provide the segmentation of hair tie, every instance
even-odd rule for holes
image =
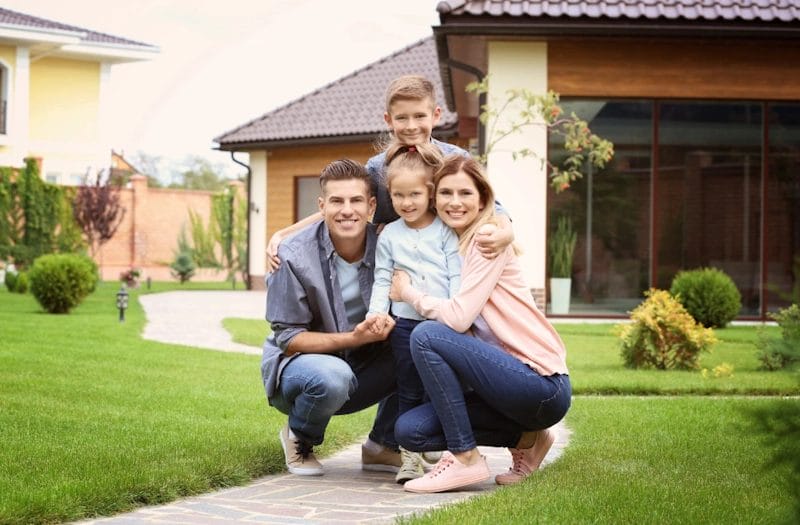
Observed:
[[[414,145],[410,145],[412,146],[407,146],[407,151],[410,152],[416,152],[417,150],[416,146]]]

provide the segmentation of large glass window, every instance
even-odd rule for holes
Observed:
[[[624,315],[642,300],[642,292],[651,287],[668,289],[678,271],[710,266],[721,269],[732,278],[742,295],[741,317],[764,317],[766,313],[800,300],[800,103],[572,99],[561,101],[567,110],[588,121],[592,130],[615,143],[615,158],[603,171],[585,170],[585,176],[564,193],[548,195],[548,218],[551,232],[560,217],[568,216],[579,235],[572,268],[570,315]],[[548,156],[557,164],[564,158],[563,143],[551,135]]]
[[[549,203],[549,223],[552,231],[560,217],[568,216],[579,236],[573,262],[570,314],[623,314],[641,301],[643,291],[648,288],[650,261],[650,216],[652,129],[652,103],[642,101],[568,101],[563,104],[566,114],[573,112],[589,122],[590,128],[599,135],[612,141],[615,146],[615,157],[607,167],[597,172],[588,169],[584,178],[578,181],[567,191],[557,194],[550,190]],[[563,141],[551,136],[549,159],[558,164],[564,158]]]
[[[800,104],[768,104],[769,143],[766,193],[767,201],[765,212],[765,234],[766,278],[765,294],[768,311],[774,311],[793,302],[800,303]]]
[[[657,288],[668,289],[677,271],[709,266],[721,269],[732,278],[742,295],[743,315],[758,315],[760,308],[760,282],[761,156],[763,132],[761,104],[752,103],[667,102],[659,104],[658,157],[654,221],[655,243],[657,247]]]

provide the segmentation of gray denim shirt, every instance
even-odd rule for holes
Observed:
[[[268,399],[274,394],[282,369],[290,359],[284,353],[290,342],[298,334],[305,331],[331,333],[351,331],[333,259],[335,252],[327,227],[322,220],[301,230],[281,243],[277,252],[282,264],[267,278],[266,319],[271,323],[272,332],[264,342],[261,366],[262,377]],[[366,234],[366,250],[358,271],[359,289],[365,305],[369,305],[374,276],[374,264],[377,236],[374,225],[368,224]]]

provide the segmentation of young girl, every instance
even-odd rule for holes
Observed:
[[[389,291],[394,270],[401,269],[407,272],[416,287],[435,297],[448,298],[458,291],[460,280],[460,260],[457,235],[440,220],[432,209],[433,175],[440,165],[442,157],[438,148],[429,142],[410,147],[394,141],[387,150],[386,183],[393,207],[400,218],[386,225],[379,237],[375,260],[375,275],[368,315],[391,312],[396,321],[390,340],[396,363],[399,415],[422,403],[425,391],[410,355],[409,338],[414,327],[425,319],[407,303],[389,301]],[[398,484],[424,475],[420,455],[401,449],[403,464],[396,477]]]

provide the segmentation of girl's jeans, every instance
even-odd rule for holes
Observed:
[[[524,431],[540,430],[552,426],[564,417],[571,403],[571,387],[568,375],[542,376],[521,361],[498,348],[469,335],[458,333],[443,324],[433,321],[424,321],[411,334],[411,353],[430,401],[411,410],[400,417],[395,427],[395,435],[400,445],[409,450],[418,451],[449,450],[453,452],[463,452],[481,445],[504,447],[515,447]]]
[[[410,336],[415,327],[423,321],[401,318],[397,317],[395,326],[390,335],[391,346],[394,355],[397,378],[397,388],[399,404],[399,414],[402,414],[422,403],[425,395],[425,390],[412,358],[410,348]]]

